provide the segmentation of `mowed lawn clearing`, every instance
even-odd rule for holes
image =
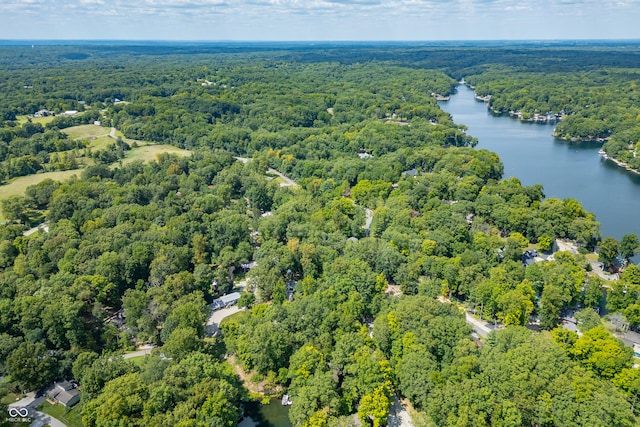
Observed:
[[[0,201],[15,195],[24,195],[27,187],[37,184],[46,179],[51,179],[55,181],[63,181],[74,175],[80,176],[82,169],[72,169],[74,170],[48,172],[19,177],[7,184],[0,186]],[[158,155],[162,153],[175,154],[181,156],[189,156],[193,153],[191,151],[164,144],[157,145],[145,145],[137,147],[125,152],[126,157],[122,161],[122,165],[140,160],[144,162],[155,161]],[[101,127],[94,125],[83,125],[69,128],[62,130],[72,138],[96,138],[90,141],[92,149],[99,149],[105,147],[109,143],[114,141],[109,135],[110,129]],[[6,221],[0,208],[0,222]],[[116,162],[111,165],[112,168],[118,167],[121,162]],[[139,143],[147,143],[140,141]]]
[[[54,120],[55,116],[47,116],[43,117],[32,117],[31,120],[32,123],[39,123],[43,126],[44,126],[48,123]],[[28,122],[28,116],[17,116],[16,119],[18,123],[18,124],[23,125],[23,124]]]
[[[56,171],[25,176],[16,178],[10,183],[0,186],[0,201],[15,195],[24,195],[26,188],[32,185],[38,184],[46,179],[51,179],[55,181],[62,181],[67,179],[74,175],[80,176],[82,169],[72,169],[74,170],[60,171]],[[5,219],[0,208],[0,222],[5,220]]]
[[[83,425],[82,421],[81,406],[76,404],[73,408],[67,408],[62,405],[53,405],[46,400],[41,406],[39,410],[56,418],[61,421],[69,427],[82,427]]]
[[[106,148],[108,144],[116,142],[110,135],[110,128],[90,124],[88,125],[82,125],[70,127],[62,130],[61,131],[69,136],[70,140],[87,140],[89,144],[88,145],[92,151]]]
[[[102,136],[108,136],[110,132],[110,128],[95,125],[91,124],[81,125],[66,128],[60,131],[66,134],[72,139],[83,139],[96,138]]]
[[[137,160],[141,160],[145,162],[150,161],[155,161],[158,155],[163,153],[174,154],[181,156],[189,156],[193,153],[191,151],[164,144],[160,144],[158,145],[148,145],[134,148],[126,153],[126,157],[122,161],[123,164],[127,164]]]

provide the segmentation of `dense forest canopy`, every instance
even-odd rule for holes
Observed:
[[[640,66],[640,46],[623,44],[574,46],[483,43],[457,45],[283,45],[3,46],[0,50],[0,179],[10,186],[16,177],[77,168],[77,176],[62,183],[48,178],[1,202],[6,222],[0,228],[0,373],[7,378],[1,392],[42,389],[55,380],[73,378],[80,384],[83,423],[88,426],[130,425],[233,426],[241,419],[244,405],[253,399],[239,378],[263,384],[263,391],[289,394],[294,402],[288,415],[295,426],[351,425],[354,413],[365,425],[384,425],[393,397],[406,398],[428,425],[631,426],[637,423],[638,370],[633,367],[633,352],[601,325],[595,310],[606,309],[624,316],[632,326],[640,325],[640,269],[629,265],[620,280],[606,285],[592,273],[586,254],[600,244],[609,264],[620,254],[630,258],[639,246],[634,235],[619,243],[601,238],[598,221],[574,199],[546,199],[541,185],[525,187],[516,179],[502,180],[503,166],[496,154],[473,148],[477,141],[437,106],[436,95],[447,96],[464,76],[498,110],[566,111],[557,131],[571,138],[574,126],[601,120],[611,144],[637,120],[634,83]],[[239,303],[248,309],[221,324],[222,334],[211,338],[205,327],[212,300],[232,291],[242,277],[249,283]],[[581,253],[556,252],[551,260],[523,266],[525,250],[550,251],[556,238],[574,241]],[[505,327],[480,342],[473,339],[462,308]],[[162,153],[150,161],[127,159],[139,144],[166,144],[189,150],[190,156]],[[118,356],[144,342],[159,347],[139,365]],[[559,326],[562,310],[580,306],[580,335]],[[108,144],[73,134],[72,129],[103,128]],[[26,230],[44,220],[48,229],[25,235]],[[124,136],[108,136],[112,126]],[[538,331],[526,329],[534,317]]]

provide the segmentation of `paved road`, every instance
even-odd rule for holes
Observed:
[[[150,345],[146,346],[144,346],[138,350],[133,352],[127,353],[123,355],[123,359],[128,359],[142,356],[146,355],[151,354],[152,350],[153,350],[154,346]]]
[[[298,185],[297,183],[277,170],[272,168],[268,168],[268,172],[276,175],[280,177],[285,182],[281,182],[280,185],[282,187],[297,187]],[[235,156],[234,158],[239,161],[245,164],[253,160],[250,158]]]
[[[32,234],[33,234],[39,230],[44,230],[47,234],[49,231],[49,227],[48,222],[46,222],[39,224],[39,225],[28,230],[23,233],[24,236],[28,236]]]
[[[116,139],[117,139],[116,133],[116,129],[115,127],[111,127],[111,129],[109,135],[111,138]]]
[[[558,251],[567,251],[573,254],[577,254],[578,253],[578,249],[575,243],[568,241],[560,239],[556,239],[556,244],[558,247]]]
[[[31,426],[33,427],[37,427],[41,426],[48,425],[52,427],[68,427],[63,422],[52,416],[39,411],[35,411],[31,417],[33,420]]]
[[[239,161],[245,164],[252,160],[253,159],[248,158],[235,156],[234,158]]]
[[[619,280],[619,276],[617,273],[613,274],[607,272],[603,270],[603,264],[602,262],[594,261],[590,261],[590,264],[592,268],[592,271],[598,275],[601,278],[607,281]]]
[[[476,332],[483,338],[487,336],[493,329],[492,326],[483,321],[476,319],[469,313],[465,311],[466,322],[473,327]]]

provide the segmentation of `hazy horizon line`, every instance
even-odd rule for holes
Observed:
[[[240,44],[247,43],[265,44],[274,43],[298,43],[302,44],[333,43],[369,44],[374,43],[399,44],[438,43],[462,43],[466,42],[481,43],[573,43],[632,42],[640,43],[640,38],[555,38],[507,39],[444,39],[422,40],[416,39],[398,40],[390,39],[364,40],[352,39],[318,40],[273,39],[267,40],[235,39],[146,39],[79,39],[57,38],[20,38],[18,39],[0,39],[0,44],[66,43],[88,43],[92,44],[107,43],[169,43],[173,44],[184,43],[236,43]]]

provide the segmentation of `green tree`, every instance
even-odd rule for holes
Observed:
[[[191,327],[178,327],[173,330],[165,342],[162,348],[163,353],[168,357],[171,357],[177,360],[180,360],[187,356],[190,352],[197,350],[201,345],[197,330]]]
[[[599,259],[605,266],[609,266],[616,260],[619,255],[619,245],[616,239],[612,237],[605,237],[599,246],[599,250],[598,255],[599,255]]]
[[[8,356],[5,364],[6,370],[10,377],[19,384],[22,390],[34,390],[48,384],[56,378],[56,362],[42,343],[33,343],[26,341],[22,343]]]
[[[331,372],[322,373],[318,372],[307,380],[303,386],[291,391],[291,394],[293,403],[288,416],[294,425],[302,425],[313,416],[319,410],[324,409],[329,414],[336,414],[340,406],[340,400],[336,390],[337,384]]]
[[[585,308],[575,313],[575,318],[577,322],[577,326],[580,332],[586,332],[600,325],[601,323],[599,315],[591,308]]]
[[[385,426],[389,411],[391,401],[384,386],[379,386],[370,394],[365,394],[361,399],[358,408],[358,418],[366,425],[373,425],[373,427]]]
[[[640,247],[640,243],[636,234],[627,234],[623,236],[623,237],[620,243],[620,255],[627,260],[635,255]]]
[[[589,276],[585,281],[583,298],[583,302],[584,306],[599,309],[602,304],[604,298],[603,293],[603,284],[602,280],[598,277]]]
[[[74,369],[73,373],[78,373],[83,376],[77,378],[82,386],[83,398],[87,400],[92,399],[98,396],[107,382],[117,378],[126,374],[132,373],[138,370],[136,366],[120,357],[114,356],[103,356],[95,360],[89,367],[88,362],[94,357],[90,356],[83,356],[82,360],[82,364],[74,365]]]
[[[550,284],[545,286],[539,303],[539,308],[540,324],[544,329],[551,330],[558,324],[560,312],[565,303],[564,297],[560,289],[556,286]]]
[[[637,412],[636,408],[638,401],[638,397],[640,394],[640,370],[636,368],[625,368],[615,375],[612,381],[614,385],[624,392],[627,396],[631,404],[631,411]]]
[[[144,404],[148,397],[148,391],[147,387],[137,373],[130,373],[117,378],[107,383],[101,394],[95,399],[86,403],[82,410],[83,415],[82,420],[84,425],[90,427],[104,427],[118,425],[140,425],[142,417],[142,412]]]
[[[397,374],[401,391],[403,395],[410,399],[413,404],[420,408],[427,408],[429,394],[437,387],[439,374],[437,363],[425,348],[418,348],[415,350],[404,354],[397,369]]]
[[[598,326],[584,333],[576,342],[571,350],[571,354],[585,366],[601,377],[610,379],[623,369],[631,366],[633,351],[622,343],[622,341],[615,337],[602,326]]]
[[[209,426],[232,427],[237,425],[240,416],[240,412],[233,402],[229,400],[229,397],[233,397],[233,393],[226,393],[228,387],[221,387],[221,389],[207,397],[207,398],[198,411],[196,418],[200,423]]]

